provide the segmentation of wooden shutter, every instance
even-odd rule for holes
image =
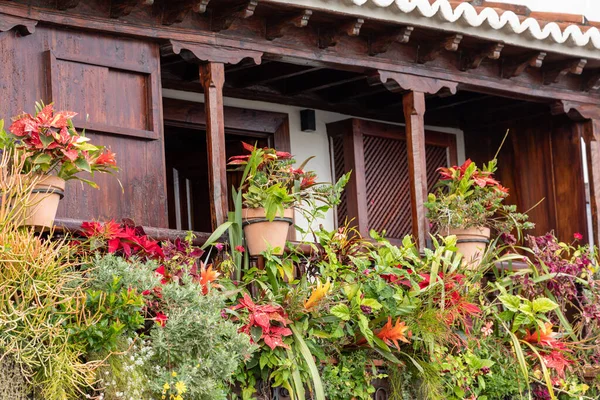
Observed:
[[[355,225],[365,224],[358,229],[364,234],[369,230],[386,231],[387,237],[398,240],[411,233],[412,224],[407,151],[404,128],[400,126],[390,125],[353,119],[327,125],[331,140],[334,174],[336,179],[348,170],[352,170],[354,174],[362,175],[357,177],[359,182],[364,181],[364,189],[350,190],[346,191],[337,210],[337,225],[343,225],[346,219],[355,219]],[[426,131],[426,156],[428,187],[432,187],[438,180],[437,168],[456,162],[456,143],[454,135]],[[357,140],[361,151],[353,153],[343,150],[350,140]],[[353,203],[365,204],[366,208],[349,206]],[[357,201],[351,196],[364,196],[363,202]],[[349,155],[361,159],[357,160],[348,160]]]
[[[132,218],[136,223],[148,226],[168,227],[164,160],[159,49],[158,44],[100,34],[76,32],[40,26],[33,35],[22,37],[11,32],[0,34],[0,58],[2,75],[8,82],[0,87],[0,94],[8,104],[0,105],[1,117],[8,118],[23,111],[32,112],[36,99],[54,103],[57,110],[67,109],[80,113],[74,121],[77,128],[84,129],[93,142],[110,147],[117,155],[117,161],[121,171],[117,176],[123,187],[114,177],[98,175],[93,178],[102,189],[96,190],[73,181],[68,183],[65,197],[59,207],[58,217],[80,220]]]

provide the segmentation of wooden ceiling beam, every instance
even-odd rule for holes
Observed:
[[[537,68],[541,68],[544,60],[547,54],[546,52],[534,52],[536,53],[531,53],[524,56],[520,56],[516,58],[510,59],[505,60],[503,65],[502,72],[502,77],[506,79],[519,76],[529,67]]]
[[[232,84],[233,87],[240,88],[246,88],[252,86],[265,85],[317,71],[323,69],[320,67],[310,67],[292,64],[284,65],[280,63],[272,62],[263,66],[259,66],[236,73],[227,75],[227,82]]]
[[[57,0],[56,5],[57,3],[57,9],[60,10],[66,10],[74,8],[79,4],[80,0]]]
[[[294,79],[283,81],[281,87],[281,93],[293,96],[305,93],[310,93],[331,88],[345,84],[364,80],[367,78],[363,75],[344,71],[328,71],[324,70],[314,73],[310,80],[305,79],[305,77],[301,76]]]
[[[543,79],[545,85],[549,85],[554,83],[558,83],[562,78],[568,74],[581,75],[585,66],[587,63],[587,59],[572,59],[561,62],[548,65],[543,69]]]
[[[252,17],[258,4],[258,0],[248,0],[234,7],[230,6],[224,7],[213,11],[211,17],[211,31],[216,32],[229,29],[234,22],[240,19],[246,19]]]
[[[420,64],[424,64],[431,61],[435,60],[443,51],[456,52],[463,38],[463,34],[454,34],[445,38],[445,39],[433,44],[429,44],[419,47],[419,53],[417,57],[417,62]]]
[[[465,71],[471,69],[475,69],[480,66],[484,59],[498,60],[504,47],[504,43],[493,43],[478,51],[469,52],[462,58],[461,63],[460,70]]]
[[[347,22],[343,24],[336,29],[326,28],[322,29],[321,27],[319,30],[319,42],[318,44],[319,48],[324,49],[330,47],[334,47],[338,43],[341,38],[345,36],[356,37],[360,35],[361,28],[364,23],[364,19],[359,18]]]
[[[139,5],[144,6],[150,6],[154,4],[154,0],[110,0],[110,18],[117,18],[129,15],[134,8]]]
[[[266,39],[271,41],[283,37],[288,30],[294,27],[299,28],[303,28],[307,26],[311,16],[312,16],[312,10],[306,9],[295,15],[273,19],[273,18],[267,21],[266,34]]]
[[[406,26],[394,31],[382,34],[370,38],[369,45],[369,55],[373,56],[387,52],[393,43],[401,43],[405,44],[409,42],[411,34],[414,30],[414,26]]]

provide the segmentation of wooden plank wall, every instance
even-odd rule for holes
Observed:
[[[80,220],[132,218],[138,224],[157,227],[168,227],[164,158],[159,49],[154,43],[105,35],[38,26],[34,34],[22,37],[16,30],[0,33],[0,118],[7,119],[23,111],[33,113],[35,101],[55,102],[57,110],[68,109],[80,113],[75,122],[78,128],[87,128],[86,132],[95,143],[106,145],[117,153],[117,161],[122,170],[118,175],[123,187],[112,176],[95,176],[101,191],[73,182],[68,182],[66,195],[59,208],[58,217]]]
[[[517,205],[520,211],[526,211],[543,199],[541,203],[529,211],[531,221],[536,222],[536,228],[530,234],[541,235],[553,230],[561,240],[570,242],[575,231],[587,236],[586,200],[580,139],[580,131],[576,123],[563,116],[553,116],[549,115],[515,122],[507,126],[469,127],[465,129],[466,155],[479,165],[493,158],[507,129],[510,129],[509,135],[499,155],[499,168],[496,174],[503,184],[510,189],[508,203]]]

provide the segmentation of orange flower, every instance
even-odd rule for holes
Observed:
[[[325,297],[330,288],[331,284],[329,278],[324,285],[319,281],[317,282],[317,286],[308,299],[304,303],[304,307],[308,310],[317,305],[322,298]]]
[[[397,319],[395,326],[392,326],[392,321],[391,317],[388,317],[388,321],[384,327],[376,334],[377,337],[384,341],[387,345],[392,346],[393,343],[397,349],[401,349],[400,348],[398,341],[399,340],[406,343],[410,343],[408,339],[405,337],[404,333],[409,329],[404,322],[400,322],[400,319]],[[409,337],[411,332],[408,332]]]
[[[218,285],[212,283],[219,277],[220,273],[214,271],[212,265],[209,265],[208,268],[202,263],[201,267],[200,276],[200,283],[202,286],[202,291],[205,296],[208,293],[209,287],[218,287]]]

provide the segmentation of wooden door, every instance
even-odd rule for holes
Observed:
[[[117,162],[121,170],[116,177],[98,175],[93,178],[102,189],[96,190],[73,181],[67,184],[66,195],[59,207],[58,217],[80,220],[99,220],[131,218],[138,224],[159,227],[168,227],[163,139],[159,49],[157,44],[101,34],[78,32],[41,26],[31,35],[22,37],[14,31],[0,33],[0,71],[3,81],[0,85],[0,116],[6,119],[23,111],[32,113],[35,101],[54,102],[57,110],[67,109],[79,113],[74,121],[77,129],[84,129],[93,142],[108,147],[117,154]]]

